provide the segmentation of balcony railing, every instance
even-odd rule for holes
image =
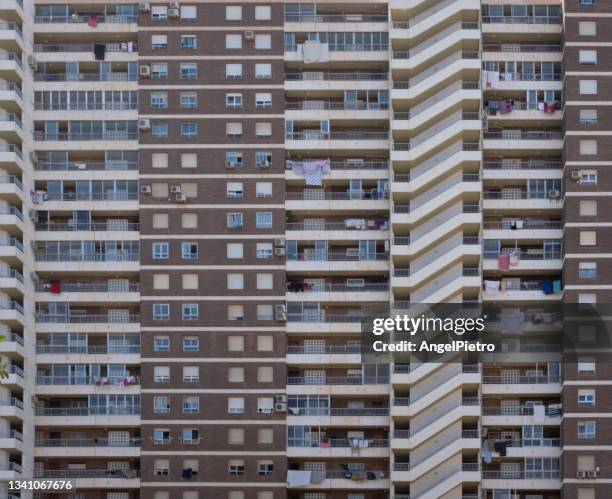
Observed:
[[[0,301],[0,311],[5,310],[15,310],[20,313],[23,314],[24,310],[22,305],[15,301]]]
[[[554,384],[562,382],[559,375],[528,375],[506,376],[499,376],[483,375],[482,380],[483,384]]]
[[[388,103],[370,102],[354,102],[332,101],[300,101],[298,102],[286,102],[285,107],[286,110],[362,110],[387,110],[389,107]]]
[[[560,479],[560,470],[538,471],[521,471],[523,470],[515,471],[511,470],[495,471],[482,470],[482,479],[524,479],[549,480],[553,479],[556,480]]]
[[[388,23],[388,16],[381,14],[376,15],[368,14],[326,14],[322,15],[291,13],[285,13],[285,22],[294,22],[317,23],[325,22],[328,23],[357,23],[361,22],[366,23]]]
[[[527,73],[511,72],[513,73],[500,72],[500,82],[515,81],[561,81],[561,72],[545,73]]]
[[[520,258],[522,260],[557,260],[562,259],[563,255],[561,251],[548,251],[535,252],[531,253],[526,251],[519,250]],[[496,251],[483,251],[483,259],[498,259],[501,254],[507,254]]]
[[[6,22],[2,21],[4,22],[0,22],[0,30],[2,30],[15,31],[21,39],[22,37],[23,39],[23,34],[22,30],[19,26],[19,25],[13,22]]]
[[[46,199],[50,201],[121,201],[138,200],[139,196],[138,192],[114,191],[110,191],[108,192],[75,192],[53,193],[46,193]]]
[[[307,131],[305,132],[296,132],[286,133],[286,139],[298,141],[307,140],[309,141],[314,140],[386,140],[390,137],[388,132],[359,132],[355,131],[351,132],[329,132]]]
[[[561,229],[563,225],[560,221],[525,220],[524,220],[523,219],[521,227],[513,226],[511,222],[489,222],[487,221],[483,222],[483,228],[490,230],[516,230],[520,229],[531,230],[536,229],[540,230],[551,229]]]
[[[558,131],[532,131],[512,130],[514,131],[496,132],[483,132],[483,139],[510,140],[562,140],[562,132]]]
[[[334,448],[345,448],[352,447],[354,441],[362,443],[362,447],[356,447],[359,448],[385,448],[389,447],[389,440],[385,439],[331,439],[327,441],[304,439],[293,439],[289,438],[287,444],[288,447],[306,448],[325,448],[329,447]]]
[[[287,377],[287,385],[347,385],[386,384],[390,381],[388,377],[369,377],[353,376],[341,377],[336,376],[332,377],[328,377],[312,379],[303,377]]]
[[[37,282],[35,288],[36,292],[57,292],[58,288],[62,292],[91,292],[112,293],[135,292],[139,292],[139,283],[115,283],[101,282],[97,283],[83,282],[62,282],[58,285],[46,282]]]
[[[101,13],[97,14],[80,15],[76,12],[68,16],[50,15],[37,15],[33,18],[35,23],[49,24],[62,23],[88,23],[92,20],[94,20],[98,23],[136,23],[138,20],[138,16],[134,15],[105,15]]]
[[[139,447],[141,443],[141,438],[129,438],[125,439],[121,438],[116,439],[100,438],[36,438],[35,445],[39,447]]]
[[[0,209],[0,215],[11,215],[16,216],[19,220],[23,221],[24,219],[22,212],[17,207],[11,206],[1,206]]]
[[[21,58],[17,53],[9,52],[7,53],[1,53],[0,56],[0,60],[5,60],[14,61],[22,70],[23,68],[23,63]]]
[[[386,253],[359,253],[337,252],[315,251],[311,253],[305,253],[301,252],[296,254],[289,254],[287,258],[290,261],[387,261],[390,256]]]
[[[549,191],[521,191],[509,189],[504,191],[483,191],[483,199],[500,200],[511,200],[534,199],[547,199],[553,201],[561,200],[562,195],[552,196],[551,193],[555,190]]]
[[[0,432],[0,439],[6,438],[7,439],[15,439],[21,441],[23,441],[23,434],[20,432],[16,430],[9,430],[4,432]]]
[[[95,470],[71,469],[67,469],[63,470],[49,470],[35,471],[34,476],[37,478],[51,479],[66,478],[93,478],[116,479],[120,480],[129,479],[135,479],[140,477],[140,470],[126,469],[117,469],[109,470],[105,469]]]
[[[22,467],[20,464],[13,462],[9,462],[8,464],[4,464],[0,465],[0,471],[14,471],[18,473],[22,473]]]
[[[58,44],[44,44],[36,43],[34,46],[34,52],[93,52],[95,44],[70,43]],[[129,52],[125,47],[126,44],[116,43],[104,43],[106,53],[107,52]],[[137,48],[136,44],[132,44],[132,51],[133,53],[137,52]]]
[[[330,72],[305,71],[294,73],[289,72],[285,73],[285,81],[386,81],[388,78],[388,73],[384,72]]]
[[[562,169],[563,165],[561,161],[555,160],[531,159],[523,160],[525,159],[485,159],[483,162],[483,169],[516,170],[520,170],[525,169],[529,170],[534,169]]]
[[[23,275],[18,271],[15,269],[9,269],[6,271],[0,271],[0,278],[12,278],[17,280],[23,283],[24,281]]]
[[[349,313],[321,313],[317,314],[311,313],[287,313],[287,322],[302,322],[319,323],[336,322],[343,323],[360,322],[371,316],[364,312],[363,314]]]
[[[60,416],[64,417],[69,416],[121,416],[140,415],[140,407],[68,407],[60,408],[36,407],[35,414],[38,416]]]
[[[99,376],[56,376],[36,375],[36,383],[40,385],[100,385],[101,380],[105,380],[105,385],[117,385],[122,387],[128,385],[140,385],[140,380],[138,376],[111,376],[107,377]]]
[[[138,133],[125,131],[112,131],[87,133],[85,132],[65,132],[55,133],[36,130],[34,134],[34,139],[40,141],[77,141],[100,140],[107,140],[111,141],[116,140],[138,140]]]
[[[84,314],[68,315],[56,314],[36,313],[36,321],[40,323],[136,323],[140,322],[140,315],[138,314],[121,315],[99,314]]]
[[[511,53],[522,52],[526,52],[530,53],[537,52],[561,52],[562,48],[560,44],[534,44],[512,43],[485,43],[483,46],[483,51],[488,52],[507,52]]]
[[[290,407],[288,410],[288,416],[337,416],[341,417],[348,416],[389,416],[389,408],[311,408],[294,408]]]
[[[38,344],[36,347],[36,352],[42,354],[49,353],[56,354],[60,353],[69,354],[136,354],[141,352],[141,346],[129,344],[123,345],[60,345]]]
[[[59,111],[63,110],[70,111],[101,110],[113,110],[117,111],[130,110],[138,110],[138,102],[89,102],[85,104],[69,102],[57,103],[47,103],[35,102],[35,110],[42,111]]]
[[[297,230],[301,231],[308,230],[326,231],[337,230],[389,230],[388,221],[386,221],[380,223],[373,221],[374,223],[371,225],[365,220],[365,227],[360,224],[355,224],[344,222],[326,222],[322,223],[300,222],[288,222],[285,226],[286,230]]]
[[[291,346],[290,344],[287,348],[287,354],[306,354],[310,355],[333,354],[357,354],[361,353],[361,349],[360,345],[327,345],[319,347],[313,346]]]
[[[132,252],[128,252],[92,253],[48,253],[40,251],[35,253],[35,260],[42,262],[114,262],[137,261],[139,260],[139,253]]]
[[[357,43],[355,44],[329,44],[329,52],[386,52],[388,51],[388,43],[383,43],[361,44]],[[284,52],[297,52],[299,44],[286,44],[284,48]]]
[[[23,190],[23,184],[21,180],[16,176],[12,175],[0,175],[0,183],[7,184],[14,184],[21,190]]]
[[[0,406],[7,407],[15,407],[22,410],[24,409],[24,406],[22,401],[14,397],[12,397],[8,400],[0,400]]]
[[[36,230],[45,231],[126,231],[139,231],[139,223],[125,222],[119,222],[117,223],[109,222],[73,223],[59,222],[37,222],[35,225]]]
[[[333,200],[375,200],[388,199],[389,195],[389,191],[365,190],[351,190],[353,191],[337,192],[327,192],[323,191],[309,192],[286,192],[286,200],[303,200],[310,201]]]
[[[24,370],[20,367],[16,365],[12,365],[8,366],[8,373],[17,375],[18,377],[25,378],[25,374]]]
[[[34,73],[34,81],[138,81],[138,74],[134,74],[125,72],[113,72],[100,74],[96,73],[40,73]]]
[[[505,406],[491,407],[484,406],[482,409],[482,415],[487,416],[529,416],[534,414],[534,406]],[[545,406],[545,415],[555,417],[561,416],[561,407],[560,404],[557,406]]]
[[[557,16],[482,16],[482,23],[503,24],[561,24],[561,18]]]
[[[303,283],[293,283],[295,284],[302,285],[296,288],[291,286],[292,283],[288,283],[288,291],[296,293],[309,292],[319,293],[328,292],[347,292],[351,293],[372,292],[378,292],[387,291],[389,287],[388,283],[366,283],[363,285],[352,285],[327,283],[323,284],[318,284],[313,286],[303,285]]]
[[[138,170],[138,163],[134,161],[118,161],[96,162],[78,162],[74,161],[64,162],[52,162],[40,161],[34,164],[34,170],[53,171],[80,170],[93,171],[127,170]]]

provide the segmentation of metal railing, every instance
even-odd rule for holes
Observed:
[[[92,132],[61,132],[55,133],[36,130],[34,134],[34,139],[40,141],[76,141],[99,140],[138,140],[138,132],[118,131]]]
[[[560,376],[556,375],[521,375],[513,376],[515,375],[499,376],[483,375],[482,380],[483,384],[554,384],[562,382]]]
[[[353,72],[320,72],[314,71],[310,72],[306,71],[295,73],[289,72],[285,73],[285,81],[386,81],[388,78],[388,73],[384,72],[378,72],[374,73],[357,71]]]
[[[513,43],[485,43],[483,46],[483,51],[496,52],[508,52],[512,53],[521,52],[561,52],[562,48],[561,44],[535,44]]]
[[[287,444],[288,447],[306,448],[320,448],[322,443],[324,448],[326,443],[333,448],[343,448],[352,447],[352,440],[358,440],[363,443],[364,447],[358,447],[361,448],[385,448],[389,447],[389,440],[385,439],[369,439],[365,438],[363,439],[331,439],[326,442],[321,440],[301,439],[288,439]]]
[[[0,215],[11,215],[16,216],[19,220],[23,221],[24,219],[22,212],[17,208],[13,206],[1,206],[0,209]]]
[[[533,229],[561,229],[563,226],[562,222],[558,221],[527,220],[522,220],[522,225],[520,229],[530,230]],[[519,227],[513,227],[511,222],[497,222],[483,221],[483,229],[498,230],[519,230]]]
[[[388,43],[380,43],[362,44],[356,43],[354,44],[329,44],[329,52],[386,52],[388,51]],[[284,52],[297,52],[299,44],[286,44],[284,48]]]
[[[18,271],[15,269],[9,269],[5,272],[0,270],[0,278],[13,278],[23,283],[24,281],[23,275]]]
[[[46,44],[34,43],[34,52],[93,52],[94,48],[96,44],[91,43],[87,44],[80,43]],[[120,43],[102,43],[105,47],[106,52],[130,52]],[[133,43],[132,47],[133,49],[131,53],[137,53],[137,45]]]
[[[360,22],[367,23],[388,23],[388,16],[381,14],[326,14],[322,15],[294,13],[285,13],[284,18],[285,22],[299,22],[318,23],[322,22],[339,23],[356,23]]]
[[[377,292],[386,291],[390,288],[388,283],[366,283],[362,285],[349,285],[340,283],[336,284],[332,283],[326,283],[324,284],[319,284],[309,287],[304,287],[298,290],[292,289],[288,289],[288,292],[294,292],[298,293],[305,292],[313,292],[317,293],[326,292],[348,292],[352,293],[369,292]]]
[[[348,132],[330,132],[308,131],[306,132],[290,132],[286,133],[286,140],[388,140],[389,136],[389,132],[360,132],[356,131]]]
[[[22,305],[15,301],[0,301],[0,311],[3,310],[15,310],[23,315],[24,311],[24,310]]]
[[[13,175],[0,175],[0,183],[10,184],[14,184],[21,190],[23,190],[23,186],[24,187],[22,182],[17,176]]]
[[[561,140],[563,136],[561,131],[527,131],[519,130],[515,131],[495,132],[483,132],[483,139],[520,140]]]
[[[288,410],[288,416],[389,416],[389,408],[311,408],[300,408],[290,407]]]
[[[390,107],[388,103],[380,102],[367,102],[325,101],[301,101],[297,102],[294,101],[290,102],[285,102],[285,110],[386,110]]]
[[[77,200],[81,201],[85,200],[90,201],[124,201],[139,200],[139,193],[135,192],[117,191],[110,191],[108,192],[75,192],[53,193],[46,193],[46,199],[50,201],[73,201]]]
[[[482,470],[482,479],[537,479],[548,480],[553,479],[558,480],[560,477],[560,470],[538,471],[530,471],[516,470],[518,471],[510,470],[496,471]]]
[[[520,258],[522,260],[558,260],[563,257],[563,253],[560,251],[554,250],[556,251],[542,250],[543,251],[539,252],[530,253],[526,251],[519,250]],[[496,251],[483,251],[483,259],[498,259],[500,255],[508,254],[508,253]]]
[[[141,346],[132,344],[120,345],[61,345],[39,344],[36,347],[36,352],[41,354],[48,353],[88,354],[124,354],[141,353]]]
[[[90,282],[61,282],[59,288],[61,292],[93,292],[112,293],[135,292],[139,292],[140,288],[139,283],[133,282],[126,283]],[[37,282],[35,288],[36,292],[53,292],[53,283],[43,282]]]
[[[140,257],[139,253],[133,252],[120,252],[98,253],[52,253],[37,251],[35,254],[35,260],[42,262],[115,262],[138,261]]]
[[[140,407],[68,407],[60,408],[36,407],[35,412],[37,416],[96,416],[100,415],[107,416],[121,416],[140,415]]]
[[[139,438],[116,439],[102,438],[36,438],[35,445],[39,447],[139,447],[141,443],[141,439]]]
[[[386,253],[356,253],[338,252],[319,251],[311,253],[306,253],[300,252],[296,254],[289,254],[287,258],[290,261],[387,261],[390,256]]]
[[[138,163],[129,161],[118,161],[96,162],[80,162],[72,161],[60,163],[40,161],[34,164],[34,170],[53,171],[80,170],[100,171],[121,170],[138,170]]]
[[[22,401],[14,397],[12,397],[8,400],[0,400],[0,406],[7,407],[15,407],[22,410],[24,409],[24,405]]]
[[[94,470],[72,469],[58,470],[47,470],[35,471],[34,476],[38,478],[52,479],[57,478],[93,478],[116,479],[122,480],[127,479],[134,479],[140,477],[140,470],[130,469],[118,469],[110,470],[106,469]]]
[[[117,224],[106,222],[74,223],[60,222],[36,222],[35,226],[36,230],[45,231],[122,231],[139,231],[139,223],[135,222],[122,222]]]
[[[534,406],[508,406],[504,407],[500,406],[496,407],[488,407],[484,406],[482,409],[482,415],[487,416],[519,416],[534,415]],[[559,407],[545,406],[545,415],[560,417],[561,415],[561,408]]]
[[[138,110],[138,102],[89,102],[85,104],[66,101],[62,103],[35,102],[34,109],[41,111],[54,111],[67,110],[74,111],[97,110],[113,110],[117,111],[128,110]]]
[[[360,314],[352,313],[317,313],[319,314],[311,313],[287,313],[287,322],[299,322],[320,323],[335,322],[344,323],[359,322],[371,316],[365,312],[364,312]]]
[[[490,169],[511,170],[520,169],[562,169],[563,165],[561,161],[555,160],[533,159],[505,159],[485,159],[483,162],[483,169]]]
[[[482,23],[505,24],[560,24],[562,19],[558,16],[486,16],[482,15]]]
[[[307,354],[311,355],[332,354],[357,354],[361,353],[361,349],[360,345],[326,345],[319,347],[298,345],[300,346],[291,345],[287,347],[287,354]]]
[[[306,222],[288,222],[285,226],[286,230],[318,230],[316,231],[325,230],[388,230],[388,222],[387,222],[373,226],[368,225],[366,220],[366,225],[365,229],[360,226],[347,225],[345,222],[325,222],[321,224]]]
[[[332,376],[334,377],[314,378],[313,379],[302,377],[287,377],[287,385],[351,385],[380,384],[386,384],[390,381],[388,377],[374,377],[350,376],[344,377]]]
[[[386,191],[369,190],[358,190],[334,192],[317,191],[315,192],[286,192],[286,200],[292,200],[320,201],[323,200],[377,200],[388,199],[390,193]]]
[[[1,53],[0,56],[0,60],[5,60],[14,61],[19,67],[19,68],[23,69],[23,63],[21,57],[17,53],[9,52],[7,53]]]
[[[40,313],[40,312],[36,314],[36,321],[40,323],[136,323],[140,322],[140,314],[135,314],[113,316],[106,314],[84,314],[72,315],[52,314]]]
[[[102,13],[91,13],[86,15],[75,13],[67,16],[51,15],[38,15],[34,16],[34,22],[37,23],[49,24],[58,23],[88,23],[92,20],[94,20],[98,23],[135,23],[139,20],[137,15],[105,15]]]
[[[560,201],[562,194],[556,197],[551,197],[550,192],[548,191],[521,191],[508,189],[504,191],[483,191],[483,199],[500,200],[511,200],[534,199],[546,199],[552,201]]]
[[[84,376],[58,376],[36,375],[36,383],[42,385],[96,385],[104,377]],[[123,386],[126,376],[110,376],[105,378],[110,385],[115,385],[120,384]],[[132,376],[133,380],[134,381],[128,384],[134,385],[139,385],[140,383],[138,376]]]
[[[138,81],[138,74],[133,74],[125,72],[114,72],[101,74],[93,73],[44,73],[36,72],[34,75],[34,81]]]

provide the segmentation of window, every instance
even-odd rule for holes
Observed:
[[[577,438],[581,440],[588,440],[596,438],[596,421],[579,421],[577,424]]]
[[[168,320],[170,316],[170,309],[169,304],[165,303],[157,303],[153,305],[153,320]]]
[[[255,49],[262,50],[266,50],[271,49],[272,43],[271,35],[269,34],[256,34],[255,37]]]
[[[256,63],[255,66],[255,79],[271,79],[272,75],[271,63]]]
[[[152,167],[153,168],[167,168],[168,166],[168,154],[166,153],[152,153],[151,157]]]
[[[169,474],[169,460],[165,459],[156,459],[154,462],[154,473],[152,473],[156,476],[168,476]]]
[[[268,198],[272,197],[272,182],[256,182],[256,197],[261,198]]]
[[[257,368],[257,382],[262,383],[269,383],[274,381],[274,375],[273,368],[269,366],[261,366]]]
[[[170,350],[170,340],[168,336],[156,336],[154,339],[154,351],[157,352],[169,352]]]
[[[167,20],[167,6],[163,5],[153,5],[151,8],[151,16],[152,20],[157,21],[163,21]]]
[[[197,109],[197,92],[180,92],[180,107],[183,109]]]
[[[153,137],[158,138],[164,138],[168,137],[168,124],[165,122],[154,122],[151,126],[151,132]]]
[[[184,138],[192,138],[196,137],[198,132],[198,128],[197,123],[195,123],[189,122],[191,123],[182,123],[180,128],[181,132],[181,136]]]
[[[271,320],[274,318],[273,313],[273,306],[268,304],[259,304],[261,305],[257,305],[257,320]]]
[[[152,184],[152,197],[159,198],[167,198],[168,196],[168,184],[166,183],[160,183],[156,182]]]
[[[244,444],[245,433],[243,428],[230,428],[228,431],[228,444],[233,445]]]
[[[154,396],[153,401],[153,413],[170,413],[170,402],[168,396]]]
[[[580,173],[580,177],[579,181],[580,185],[596,185],[597,183],[597,171],[595,170],[581,170]]]
[[[579,63],[582,64],[597,64],[597,51],[595,50],[580,50],[579,53]]]
[[[579,212],[580,216],[597,216],[597,201],[593,200],[583,200],[579,202]]]
[[[180,42],[181,40],[181,48],[191,50],[195,50],[197,47],[197,39],[195,35],[181,35]]]
[[[240,6],[226,6],[226,17],[225,17],[227,21],[238,21],[242,20],[242,7]]]
[[[227,227],[230,228],[239,228],[243,226],[243,214],[241,213],[228,213],[227,216]]]
[[[595,455],[577,455],[577,471],[595,471]]]
[[[595,389],[578,389],[578,406],[583,407],[595,407]]]
[[[180,7],[180,11],[181,19],[184,20],[195,20],[197,17],[197,7],[194,5],[183,5]]]
[[[153,50],[166,49],[167,47],[167,35],[160,34],[156,34],[151,36],[151,47]]]
[[[241,320],[244,318],[244,309],[243,305],[228,305],[227,310],[228,308],[228,320],[232,321],[236,321]]]
[[[273,462],[269,461],[258,461],[258,475],[261,476],[273,476],[273,468],[274,470]]]
[[[269,290],[273,289],[273,273],[258,273],[256,278],[257,280],[257,289]]]
[[[256,108],[271,108],[272,106],[272,94],[268,92],[262,93],[256,93],[255,96],[255,100]]]
[[[255,133],[256,137],[270,137],[272,134],[272,123],[268,122],[257,122],[255,125]]]
[[[597,124],[598,117],[597,110],[593,109],[580,109],[579,116],[580,124],[585,125],[593,125]]]
[[[273,250],[272,243],[256,243],[256,259],[271,259],[273,255]]]
[[[242,108],[242,94],[236,93],[228,93],[230,94],[226,94],[226,107],[229,109],[237,109]]]
[[[199,350],[199,339],[196,337],[185,337],[182,341],[182,348],[183,352],[198,352]]]
[[[273,225],[272,214],[271,212],[256,212],[256,228],[272,228]]]
[[[158,243],[153,243],[152,248],[152,253],[153,259],[167,259],[169,256],[169,246],[167,242],[156,242]]]
[[[244,289],[244,274],[231,273],[227,275],[227,290],[240,290]]]
[[[596,245],[596,231],[580,231],[579,236],[579,244],[582,246],[592,246]]]
[[[227,243],[226,249],[227,251],[225,256],[229,259],[243,259],[243,243]],[[228,225],[229,223],[229,217],[228,219]]]
[[[153,434],[153,438],[154,444],[158,445],[169,444],[170,442],[170,431],[167,429],[154,429]]]
[[[181,192],[186,196],[190,198],[194,198],[197,197],[197,185],[199,184],[192,182],[188,182],[190,183],[184,182],[186,183],[181,183]]]
[[[182,304],[182,320],[190,321],[199,319],[199,304]]]
[[[198,259],[198,242],[182,242],[182,259]]]
[[[228,400],[228,413],[233,414],[240,414],[244,413],[244,398],[240,397],[229,397]]]
[[[272,164],[272,155],[270,152],[262,151],[257,151],[255,154],[255,164],[256,168],[270,168]]]
[[[242,33],[238,34],[226,34],[225,41],[225,48],[229,50],[233,50],[242,49]]]
[[[271,6],[266,5],[262,5],[260,6],[256,6],[255,9],[255,20],[260,21],[267,21],[271,20]]]
[[[183,413],[199,413],[199,397],[195,396],[188,396],[183,398]]]
[[[595,5],[596,1],[594,0],[579,0],[579,5],[584,6],[590,6]]]
[[[228,351],[232,352],[240,352],[244,351],[244,337],[242,336],[229,336],[228,339]]]
[[[226,193],[228,198],[243,198],[244,195],[242,182],[228,182],[226,185]]]
[[[153,216],[152,221],[152,225],[154,229],[167,229],[168,227],[168,222],[169,218],[167,213],[154,213]]]
[[[582,95],[597,95],[597,80],[579,80],[579,93]]]
[[[226,79],[241,79],[242,77],[242,64],[236,63],[232,63],[230,64],[226,64],[226,68],[225,72],[226,76]]]
[[[183,213],[181,216],[181,227],[185,229],[194,229],[198,227],[198,218],[196,213]]]
[[[169,289],[169,274],[153,274],[153,288],[157,290],[157,289],[161,289],[164,290]]]
[[[261,428],[257,430],[257,442],[260,444],[272,444],[274,441],[274,434],[273,429],[269,428]]]
[[[186,290],[197,290],[199,287],[199,281],[198,274],[182,274],[182,288]]]
[[[168,106],[168,99],[167,92],[152,92],[150,97],[151,99],[151,107],[155,109],[166,109]]]
[[[180,79],[185,80],[193,80],[197,79],[198,72],[196,63],[180,63]]]
[[[595,357],[585,357],[581,356],[583,357],[578,357],[578,361],[577,366],[578,373],[585,374],[591,374],[595,373],[596,367]]]
[[[230,460],[228,464],[228,472],[230,476],[243,476],[245,471],[244,462],[243,460]]]
[[[226,135],[231,138],[236,138],[242,136],[242,123],[238,122],[230,122],[226,123]]]
[[[596,36],[597,32],[597,25],[595,21],[579,21],[579,34],[582,36]]]
[[[264,414],[269,414],[274,412],[274,399],[271,397],[258,397],[257,402],[257,412]]]
[[[167,366],[154,366],[154,383],[166,383],[170,381],[170,368]]]
[[[183,444],[190,445],[195,445],[199,443],[200,439],[199,430],[194,428],[184,428],[182,431],[181,441],[182,439]]]
[[[580,279],[592,279],[597,277],[597,262],[579,262],[579,269],[578,273]]]
[[[243,156],[241,152],[227,151],[226,154],[226,166],[234,168],[242,168],[243,164]]]
[[[579,145],[579,153],[582,155],[596,155],[598,149],[597,144],[597,140],[580,140]]]
[[[183,366],[183,383],[199,383],[199,368],[196,366]]]
[[[181,153],[180,158],[180,164],[181,168],[197,168],[197,154],[195,153]]]
[[[596,304],[597,302],[597,297],[595,293],[579,293],[578,298],[578,303],[581,304]]]
[[[167,63],[151,63],[151,78],[155,80],[160,80],[168,78],[168,67]]]
[[[244,499],[244,492],[242,491],[232,491],[228,492],[228,499]]]
[[[269,352],[273,351],[273,336],[267,335],[261,335],[257,337],[257,351],[265,351]]]

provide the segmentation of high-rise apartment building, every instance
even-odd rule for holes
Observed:
[[[612,184],[606,173],[612,164],[612,58],[612,8],[607,0],[327,0],[300,3],[274,0],[152,2],[0,0],[0,336],[0,361],[8,373],[0,382],[0,498],[88,499],[600,499],[612,496],[611,427],[612,359],[593,349],[570,365],[545,334],[550,305],[612,303]],[[500,344],[501,353],[461,362],[417,363],[395,355],[390,363],[374,363],[362,356],[362,322],[375,314],[403,313],[421,303],[492,304],[504,310],[537,336],[528,341],[510,333]],[[72,490],[9,490],[9,480],[68,480]]]

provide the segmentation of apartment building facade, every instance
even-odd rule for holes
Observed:
[[[0,384],[0,497],[31,497],[34,492],[9,490],[9,479],[71,480],[72,491],[36,491],[40,498],[171,499],[397,499],[422,498],[503,499],[601,498],[610,495],[609,418],[610,358],[590,351],[567,365],[558,346],[546,339],[553,305],[610,302],[608,181],[610,78],[608,51],[612,12],[603,0],[419,0],[290,2],[286,1],[66,2],[0,0],[0,267],[0,357],[8,372]],[[521,325],[536,338],[503,337],[500,355],[425,364],[399,355],[381,364],[362,357],[362,322],[375,315],[405,314],[416,304],[496,305],[507,314],[521,306]]]

